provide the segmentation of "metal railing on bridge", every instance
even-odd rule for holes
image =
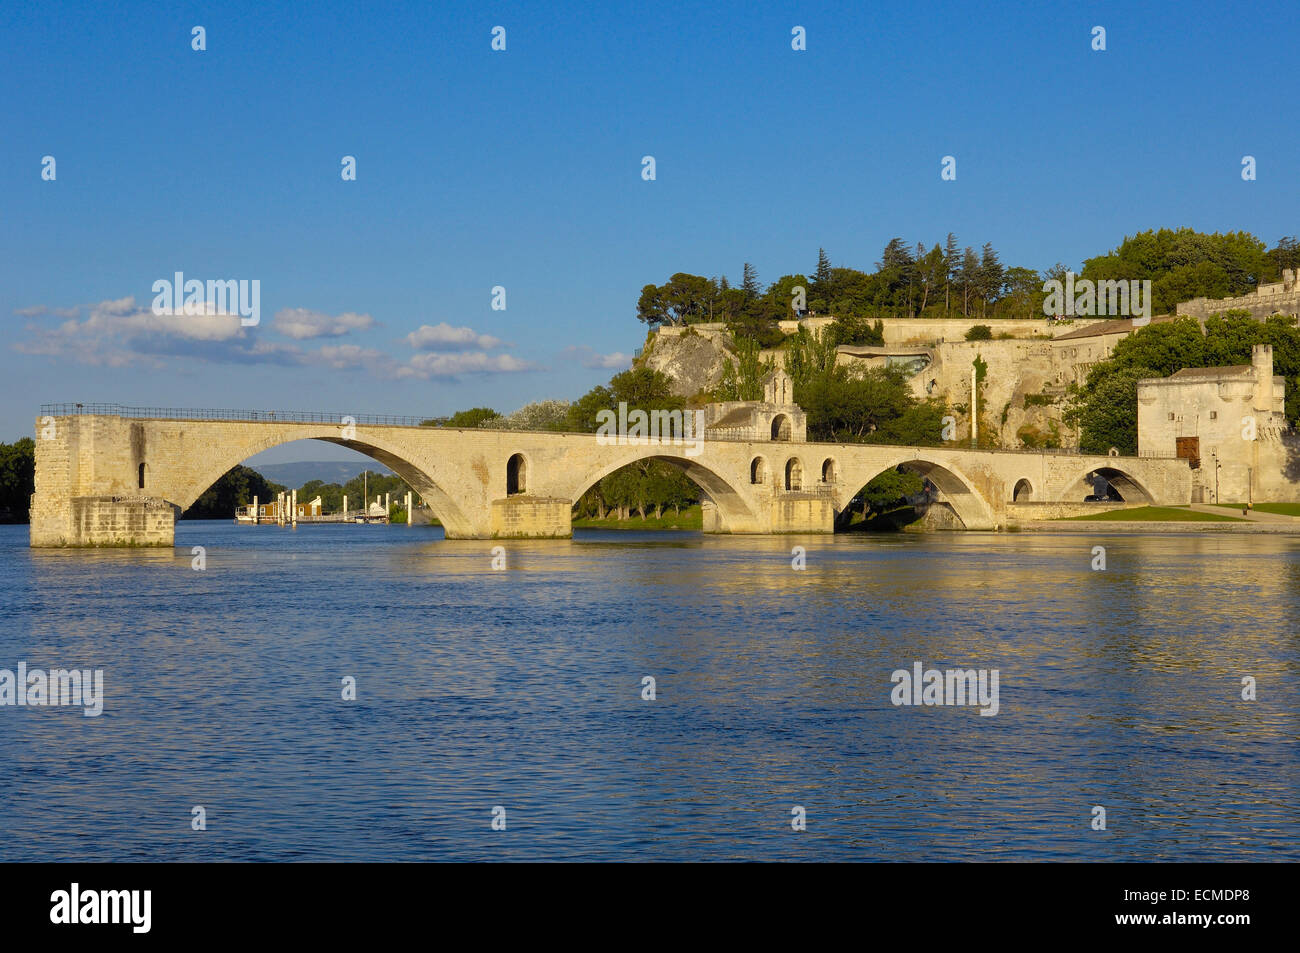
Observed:
[[[136,407],[112,403],[53,403],[40,405],[40,416],[101,415],[148,419],[277,423],[321,423],[342,426],[348,423],[361,426],[440,427],[446,424],[434,418],[395,415],[285,411],[267,411],[203,408]],[[1028,455],[1062,455],[1107,457],[1099,453],[1084,454],[1077,450],[1061,448],[992,448],[972,447],[962,441],[937,445],[896,445],[863,443],[859,445],[921,450],[933,449]],[[707,442],[733,442],[766,443],[779,447],[784,441],[769,441],[742,436],[705,435],[702,439]],[[469,429],[513,433],[548,433],[593,436],[590,431],[568,430],[526,431],[487,427],[474,427]],[[860,444],[829,441],[804,441],[800,446],[845,447]],[[1141,459],[1177,459],[1177,454],[1142,454]],[[1135,459],[1131,455],[1112,459]],[[669,438],[665,443],[670,445],[674,442]]]
[[[133,418],[209,421],[315,423],[397,426],[419,427],[426,424],[430,418],[394,415],[355,414],[289,411],[267,411],[202,408],[138,407],[109,403],[57,403],[40,405],[41,416],[103,415]]]

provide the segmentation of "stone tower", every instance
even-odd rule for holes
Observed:
[[[776,366],[763,378],[764,388],[764,403],[779,406],[789,406],[793,404],[793,381],[789,374],[781,366]]]

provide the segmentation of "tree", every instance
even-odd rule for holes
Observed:
[[[30,499],[34,492],[35,444],[33,438],[25,437],[11,444],[0,444],[0,522],[28,522]]]
[[[795,396],[807,415],[808,431],[811,439],[841,442],[895,442],[887,427],[895,422],[917,403],[910,395],[904,376],[898,370],[874,368],[855,375],[840,369],[812,376],[802,388],[796,379]],[[941,429],[936,428],[934,436],[929,442],[936,442]]]
[[[654,410],[681,410],[684,406],[684,399],[672,393],[672,380],[660,371],[640,366],[615,375],[607,386],[599,385],[567,407],[562,424],[562,429],[585,432],[595,432],[601,424],[596,415],[605,410],[617,412],[619,402],[626,402],[629,409]]]
[[[454,428],[471,429],[480,427],[487,421],[501,418],[501,414],[490,408],[484,406],[456,412],[449,417],[441,421],[440,425]],[[424,425],[435,424],[439,421],[435,420],[425,421]]]
[[[650,325],[668,324],[679,325],[710,320],[720,294],[718,287],[711,279],[686,273],[676,273],[662,287],[650,284],[643,287],[637,306],[638,319]]]
[[[309,503],[317,496],[321,497],[322,512],[340,512],[342,508],[343,487],[335,483],[325,483],[319,479],[309,481],[297,490],[300,503]]]
[[[546,400],[527,404],[507,416],[487,419],[480,426],[493,429],[536,431],[558,431],[566,429],[571,405],[568,401],[556,400]]]
[[[1004,269],[991,243],[984,243],[977,279],[981,300],[981,316],[986,316],[989,302],[1000,297],[1004,278]]]
[[[950,312],[950,293],[951,287],[957,275],[960,264],[959,250],[957,240],[954,233],[948,232],[944,249],[944,262],[945,316]]]
[[[824,249],[819,247],[818,256],[818,261],[814,277],[814,284],[818,291],[822,290],[823,286],[829,284],[831,277],[831,263]]]
[[[796,333],[790,336],[783,358],[783,367],[792,379],[796,397],[815,380],[839,373],[836,364],[836,340],[833,335],[824,332],[820,335],[813,334],[806,327],[800,327]]]
[[[761,289],[756,271],[750,263],[744,262],[743,269],[742,290],[747,300],[753,300],[758,298],[761,293]]]
[[[1081,277],[1092,280],[1152,280],[1153,313],[1172,313],[1179,302],[1202,296],[1215,298],[1249,293],[1275,266],[1262,241],[1246,232],[1204,234],[1189,228],[1151,230],[1125,238],[1119,246],[1106,254],[1085,261]]]
[[[918,313],[923,315],[933,293],[935,296],[940,286],[946,287],[947,280],[944,249],[936,243],[932,250],[925,254],[923,244],[918,244],[918,272],[920,277],[921,297]]]
[[[867,484],[858,495],[864,502],[864,518],[872,511],[878,514],[894,508],[907,497],[919,494],[924,488],[924,483],[921,477],[914,473],[900,468],[891,468],[880,473]]]
[[[991,328],[987,325],[980,324],[971,326],[965,333],[964,337],[966,341],[982,341],[991,340],[993,336]]]
[[[715,394],[715,399],[721,401],[757,401],[763,398],[763,378],[768,370],[767,366],[760,358],[760,348],[757,341],[747,338],[741,338],[735,342],[735,358],[728,358],[721,380]]]
[[[838,318],[822,331],[823,336],[829,336],[835,345],[872,346],[884,346],[884,326],[882,320],[876,320],[873,324],[866,319],[851,315],[843,318]]]
[[[272,501],[277,494],[285,490],[284,486],[268,481],[257,471],[242,465],[236,465],[204,492],[181,516],[185,519],[234,519],[236,507],[250,505],[255,495],[259,499],[259,503]]]
[[[1289,269],[1294,271],[1300,268],[1300,240],[1292,236],[1280,238],[1275,246],[1267,254],[1273,266],[1273,277],[1280,281],[1283,270]]]
[[[1137,453],[1137,383],[1140,379],[1163,376],[1152,369],[1139,366],[1128,366],[1109,374],[1096,386],[1092,388],[1085,403],[1076,410],[1067,411],[1066,420],[1081,427],[1080,450],[1086,453],[1105,454],[1113,445],[1123,454],[1132,455]]]
[[[957,273],[957,282],[962,292],[962,312],[964,317],[968,317],[970,301],[973,295],[978,294],[980,278],[980,260],[972,248],[967,246],[964,251],[963,257]]]
[[[886,246],[882,253],[881,261],[877,263],[879,277],[883,283],[877,303],[896,312],[900,309],[910,317],[914,315],[913,292],[916,280],[916,259],[902,238],[894,237]]]

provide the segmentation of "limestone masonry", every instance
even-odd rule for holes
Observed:
[[[355,448],[384,464],[404,478],[440,518],[449,538],[565,537],[571,534],[570,507],[600,478],[632,462],[652,456],[677,466],[703,489],[705,531],[720,533],[829,533],[860,489],[880,472],[903,464],[927,478],[956,523],[968,529],[997,529],[1008,521],[1076,506],[1090,492],[1094,475],[1103,474],[1128,502],[1188,502],[1193,476],[1188,460],[803,442],[802,413],[788,397],[788,376],[770,375],[764,401],[720,411],[697,456],[680,443],[601,444],[595,434],[582,434],[285,421],[188,419],[181,411],[167,417],[136,417],[123,413],[73,413],[38,419],[30,534],[31,546],[172,545],[175,517],[234,465],[261,451],[294,440],[319,439]],[[735,426],[740,438],[725,437]]]

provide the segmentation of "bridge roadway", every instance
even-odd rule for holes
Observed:
[[[1011,519],[1064,513],[1091,492],[1090,475],[1101,472],[1128,502],[1190,503],[1192,474],[1186,460],[1047,452],[971,450],[963,448],[705,439],[697,444],[650,440],[636,444],[604,442],[594,434],[462,429],[420,426],[417,419],[294,415],[295,420],[264,412],[141,410],[106,405],[49,405],[37,420],[35,492],[32,497],[31,546],[172,545],[175,518],[233,466],[262,451],[295,440],[316,439],[350,447],[375,458],[405,479],[441,520],[449,538],[570,537],[572,504],[602,477],[634,461],[655,457],[678,467],[704,490],[706,532],[748,534],[833,532],[836,517],[874,476],[900,464],[928,478],[965,529],[998,530]]]

